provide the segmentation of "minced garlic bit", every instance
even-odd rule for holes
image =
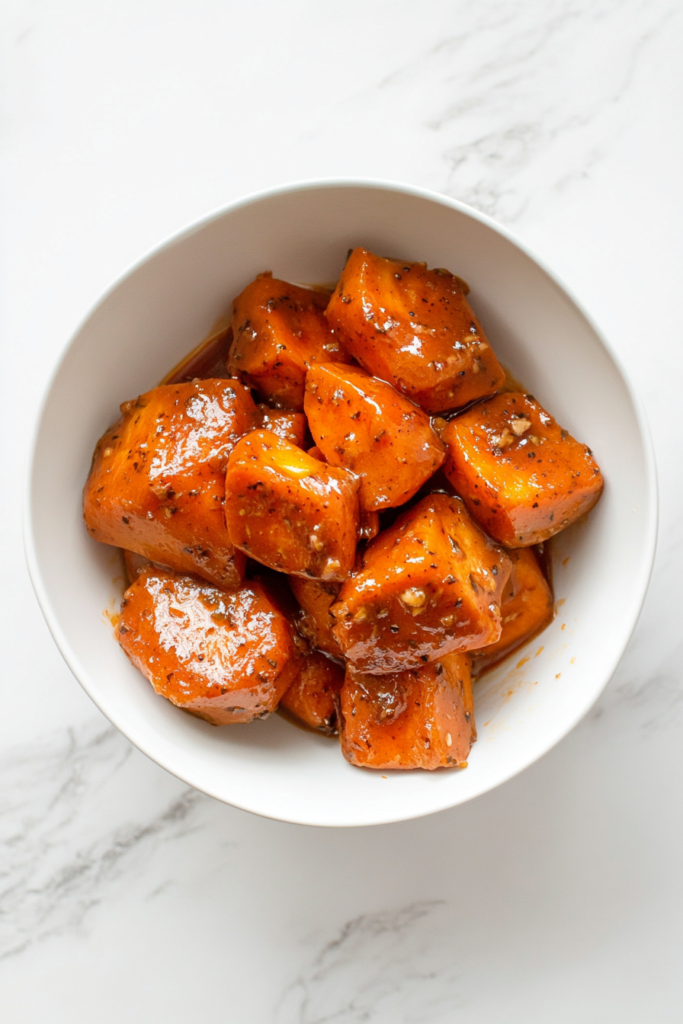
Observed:
[[[449,748],[452,744],[452,737],[450,732],[446,734],[446,743]]]
[[[494,447],[503,448],[511,444],[515,441],[515,437],[506,426],[500,435],[491,436],[491,442]]]
[[[108,447],[104,449],[103,453],[103,457],[110,457],[113,453],[113,449],[110,447]]]
[[[411,610],[412,614],[418,614],[425,606],[427,599],[426,592],[420,588],[407,588],[400,596],[399,600]]]
[[[320,537],[315,534],[311,534],[309,537],[309,544],[315,551],[319,552],[323,550],[324,544]]]
[[[521,437],[531,426],[531,421],[524,417],[519,417],[511,419],[510,424],[511,429],[517,437]]]

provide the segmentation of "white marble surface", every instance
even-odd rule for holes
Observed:
[[[678,0],[351,0],[347,2],[196,0],[6,0],[2,8],[2,335],[3,339],[2,670],[0,697],[0,1017],[5,1024],[175,1024],[196,1019],[209,1024],[357,1024],[680,1021],[683,1017],[682,949],[683,641],[677,583],[683,571],[680,394],[683,349],[679,319],[683,226],[683,8]],[[661,490],[661,543],[650,593],[630,649],[596,709],[560,746],[522,776],[473,803],[429,819],[369,830],[315,830],[260,820],[198,795],[143,758],[100,716],[63,665],[42,621],[24,568],[18,495],[28,452],[28,424],[60,351],[95,297],[133,258],[189,220],[246,192],[297,177],[371,175],[417,182],[470,202],[511,226],[563,276],[605,331],[641,387],[657,448]]]

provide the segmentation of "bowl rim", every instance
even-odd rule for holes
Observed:
[[[513,232],[488,215],[453,197],[414,184],[388,179],[350,176],[294,180],[249,193],[214,209],[168,235],[137,258],[96,296],[59,351],[35,411],[22,494],[22,526],[24,550],[29,576],[40,608],[56,646],[73,675],[97,708],[144,755],[184,783],[221,802],[272,820],[319,827],[369,827],[425,817],[470,801],[506,783],[543,757],[570,733],[594,705],[611,680],[631,638],[643,607],[653,569],[658,534],[659,506],[656,460],[650,428],[643,403],[619,355],[573,292],[553,269]],[[304,816],[283,816],[266,812],[252,805],[253,801],[228,800],[210,787],[199,784],[148,749],[141,738],[133,740],[108,711],[104,711],[89,685],[89,674],[81,667],[78,656],[62,631],[43,579],[33,526],[35,473],[35,462],[47,405],[54,385],[73,344],[95,312],[118,287],[158,254],[198,232],[213,222],[242,208],[285,194],[337,188],[388,191],[421,198],[457,211],[482,224],[511,243],[545,273],[552,285],[571,302],[588,324],[612,360],[622,380],[632,405],[643,447],[645,467],[647,512],[638,569],[637,589],[640,594],[627,624],[622,623],[622,641],[615,650],[602,686],[593,693],[589,702],[567,720],[532,759],[510,769],[494,785],[484,784],[460,800],[447,799],[422,811],[391,815],[372,821],[318,822]]]

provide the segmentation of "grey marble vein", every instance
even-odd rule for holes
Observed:
[[[121,774],[133,748],[115,729],[98,720],[83,728],[69,731],[8,753],[0,766],[2,793],[0,802],[0,960],[20,952],[33,943],[61,931],[79,927],[90,910],[107,895],[107,884],[148,856],[159,843],[191,830],[194,809],[202,796],[177,784],[174,798],[146,814],[144,808],[106,820],[112,798],[107,792],[113,779]]]
[[[434,186],[509,224],[540,216],[563,193],[587,180],[629,124],[628,96],[648,61],[651,44],[683,13],[675,0],[605,0],[589,5],[577,0],[553,0],[545,4],[520,5],[514,0],[500,0],[484,4],[461,2],[442,10],[441,34],[432,45],[379,80],[375,88],[388,110],[405,109],[406,126]],[[368,91],[343,102],[345,113],[365,107],[372,97]],[[415,109],[414,95],[421,96],[420,110]]]
[[[370,1020],[398,1024],[416,1024],[450,1019],[445,1014],[462,1005],[457,972],[436,949],[437,941],[429,935],[443,937],[444,917],[447,913],[446,901],[433,900],[414,903],[371,914],[362,914],[345,923],[334,938],[327,941],[286,989],[277,1006],[274,1019],[277,1024],[357,1024]]]

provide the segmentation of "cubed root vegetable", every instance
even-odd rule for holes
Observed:
[[[317,651],[313,651],[302,660],[298,676],[283,695],[280,706],[311,728],[329,735],[337,733],[336,701],[344,680],[344,668]]]
[[[352,471],[361,478],[359,497],[362,510],[376,510],[399,506],[412,497],[440,466],[445,456],[445,447],[432,427],[428,416],[412,402],[400,394],[390,385],[371,376],[360,368],[330,363],[311,367],[307,374],[304,407],[312,435],[328,464]]]
[[[345,580],[353,567],[359,526],[358,479],[348,472],[325,465],[271,432],[260,430],[247,435],[235,447],[229,460],[226,479],[226,519],[230,537],[234,546],[259,562],[285,573],[335,581]]]
[[[313,648],[319,649],[337,658],[342,659],[342,652],[331,629],[335,621],[330,610],[337,599],[340,587],[339,583],[332,583],[292,576],[288,578],[291,589],[300,607],[296,622],[298,630]]]
[[[238,586],[244,572],[245,556],[233,548],[224,520],[225,472],[228,455],[238,438],[255,427],[259,415],[248,390],[235,380],[210,380],[161,386],[121,406],[122,418],[99,440],[84,491],[84,518],[90,535],[98,541],[124,548],[180,572],[195,573],[221,586]]]
[[[225,591],[197,579],[150,567],[141,573],[124,595],[118,628],[118,640],[131,661],[152,684],[156,692],[178,706],[215,725],[246,722],[272,712],[298,672],[299,657],[290,625],[258,583],[245,583],[236,590]]]
[[[271,431],[281,438],[290,442],[298,447],[303,448],[305,443],[307,426],[306,419],[303,413],[272,409],[263,403],[257,406],[260,417],[259,426],[263,429]]]
[[[351,253],[326,311],[327,318],[346,350],[369,372],[391,384],[430,413],[456,408],[495,392],[504,383],[505,375],[466,297],[469,288],[458,278],[445,270],[427,270],[427,265],[377,257],[362,247]]]
[[[500,636],[500,600],[512,566],[504,551],[492,543],[472,520],[460,498],[435,493],[423,499],[371,542],[362,554],[360,568],[342,586],[337,603],[331,607],[336,620],[333,631],[346,658],[361,672],[392,673],[440,659],[447,653],[467,651],[497,641]]]
[[[466,502],[473,516],[493,538],[509,547],[524,547],[543,542],[569,525],[595,505],[603,489],[603,478],[589,448],[577,441],[552,418],[531,396],[516,392],[500,394],[479,404],[452,420],[441,435],[450,449],[443,471]]]
[[[159,383],[163,385],[213,378],[230,378],[231,374],[227,370],[227,360],[233,337],[230,318],[222,315],[214,323],[205,339],[194,349],[187,353],[179,363],[169,371]]]
[[[546,626],[553,617],[554,606],[552,591],[542,571],[533,549],[509,549],[508,555],[512,563],[512,572],[504,590],[501,606],[502,633],[498,641],[472,653],[475,672],[479,672],[496,662],[520,646]]]
[[[303,406],[304,382],[307,368],[315,362],[349,361],[324,316],[329,294],[299,287],[273,278],[269,272],[260,275],[238,296],[233,305],[232,323],[234,336],[229,362],[230,371],[254,387],[269,404],[286,409],[301,410]]]
[[[441,767],[466,767],[471,745],[476,737],[472,696],[470,658],[462,654],[451,654],[418,669],[380,676],[363,674],[348,666],[340,698],[341,726],[341,746],[344,757],[353,765],[377,769],[435,769]]]

